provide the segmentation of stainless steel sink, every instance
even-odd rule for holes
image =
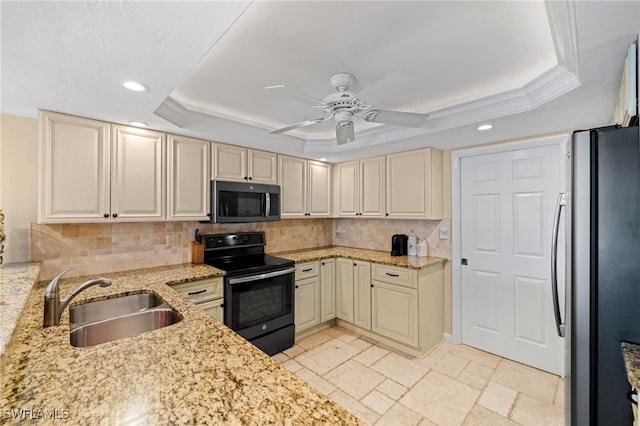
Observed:
[[[69,316],[72,329],[91,322],[100,321],[147,310],[161,305],[165,302],[153,293],[141,293],[81,304],[70,308],[69,312]]]
[[[70,344],[77,347],[92,346],[139,334],[172,325],[182,320],[182,316],[156,295],[148,293],[144,293],[82,304],[73,307],[70,311]]]

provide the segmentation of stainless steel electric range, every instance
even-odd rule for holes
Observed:
[[[224,288],[224,324],[271,356],[294,345],[294,261],[264,254],[265,238],[264,232],[253,232],[201,235],[196,232],[196,241],[200,240],[204,247],[204,263],[225,271]]]

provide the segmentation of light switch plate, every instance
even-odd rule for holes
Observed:
[[[442,240],[447,240],[448,238],[448,229],[445,227],[439,227],[439,239]]]

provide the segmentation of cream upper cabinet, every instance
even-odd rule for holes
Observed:
[[[244,148],[235,146],[214,143],[212,154],[212,175],[214,180],[237,181],[243,182],[250,181],[258,183],[272,184],[276,184],[277,180],[277,154],[269,152]]]
[[[281,217],[306,217],[310,216],[321,217],[331,217],[331,181],[330,176],[331,168],[330,164],[293,157],[278,155],[278,181],[281,188]]]
[[[45,111],[40,111],[40,135],[41,163],[39,221],[43,223],[63,223],[117,221],[142,221],[165,220],[165,178],[165,135],[161,133],[137,128],[115,125],[94,120]]]
[[[353,161],[336,165],[336,191],[335,198],[337,206],[337,215],[341,217],[385,217],[385,157],[376,157],[358,161]]]
[[[165,149],[165,134],[140,128],[112,125],[111,199],[111,215],[114,220],[141,221],[165,220],[166,201],[165,196],[166,192]]]
[[[208,220],[209,206],[210,154],[212,142],[175,135],[167,135],[167,220]]]
[[[426,148],[418,150],[410,151],[386,156],[386,215],[391,218],[420,219],[440,219],[442,215],[442,151],[432,148]]]
[[[38,223],[100,222],[111,218],[110,195],[111,136],[109,123],[40,110],[39,117],[40,181]]]
[[[320,292],[321,322],[323,322],[334,319],[336,315],[336,259],[325,259],[320,262]]]

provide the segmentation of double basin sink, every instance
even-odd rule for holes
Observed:
[[[92,346],[136,335],[171,325],[182,320],[182,316],[157,295],[150,293],[141,293],[81,304],[69,309],[70,327],[70,344],[76,347],[83,347]]]

